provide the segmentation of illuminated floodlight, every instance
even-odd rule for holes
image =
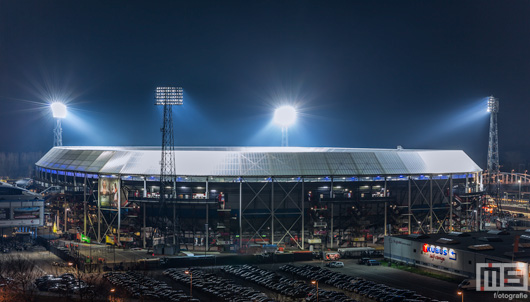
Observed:
[[[60,102],[55,102],[50,105],[52,110],[53,116],[55,118],[61,119],[66,118],[67,113],[67,109],[66,105]]]
[[[295,123],[297,115],[296,109],[291,106],[283,106],[276,109],[274,115],[273,122],[280,126],[281,126],[282,136],[282,146],[284,147],[288,146],[288,127]]]
[[[290,106],[283,106],[276,109],[274,115],[273,121],[277,124],[283,127],[288,127],[293,124],[295,123],[297,115],[296,109],[294,107]]]
[[[183,103],[183,92],[181,87],[157,87],[155,93],[155,105],[182,105]]]
[[[499,100],[496,98],[492,96],[488,97],[488,106],[487,111],[491,113],[498,113],[499,109]]]
[[[61,146],[63,145],[62,140],[62,132],[61,119],[62,119],[66,118],[67,112],[67,108],[65,104],[60,102],[54,102],[49,106],[51,107],[53,116],[56,120],[56,125],[54,129],[54,146]]]

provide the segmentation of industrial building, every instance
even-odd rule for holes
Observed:
[[[464,151],[457,150],[360,149],[342,148],[262,147],[176,147],[172,154],[175,159],[175,174],[171,185],[164,188],[164,202],[160,203],[160,171],[161,149],[153,147],[59,147],[53,148],[37,162],[35,183],[42,188],[58,187],[61,191],[50,199],[57,206],[51,213],[71,210],[67,215],[57,214],[60,224],[68,223],[70,232],[78,232],[100,242],[136,246],[164,246],[167,254],[182,248],[244,252],[255,244],[275,244],[296,249],[312,249],[352,246],[374,241],[386,234],[425,233],[441,233],[457,230],[469,231],[478,228],[477,217],[473,213],[482,190],[482,170]]]
[[[456,232],[432,234],[415,234],[385,237],[385,258],[411,265],[419,266],[444,272],[452,275],[476,278],[477,264],[486,263],[519,263],[527,267],[530,260],[530,230],[510,231],[491,230],[479,232]]]
[[[10,237],[14,234],[26,234],[36,236],[36,229],[44,225],[44,200],[41,195],[19,187],[2,182],[0,182],[0,230],[2,237]]]

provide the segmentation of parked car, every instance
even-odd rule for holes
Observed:
[[[331,262],[325,265],[331,268],[339,268],[344,267],[344,263],[339,261],[335,261]]]
[[[369,262],[370,258],[361,258],[358,260],[358,264],[366,264],[367,262],[368,260]]]
[[[380,265],[380,262],[376,260],[371,259],[367,261],[366,264],[366,265],[371,266],[376,266]]]

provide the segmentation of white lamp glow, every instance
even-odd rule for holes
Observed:
[[[276,109],[273,120],[275,123],[283,127],[288,127],[293,124],[296,121],[297,113],[295,108],[291,106],[283,106]]]
[[[51,107],[54,119],[55,118],[62,119],[62,118],[66,118],[67,112],[67,108],[65,104],[59,102],[55,102],[51,104]]]

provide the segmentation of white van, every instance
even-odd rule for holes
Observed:
[[[458,285],[458,289],[467,290],[476,290],[477,282],[476,284],[476,279],[465,279]]]

